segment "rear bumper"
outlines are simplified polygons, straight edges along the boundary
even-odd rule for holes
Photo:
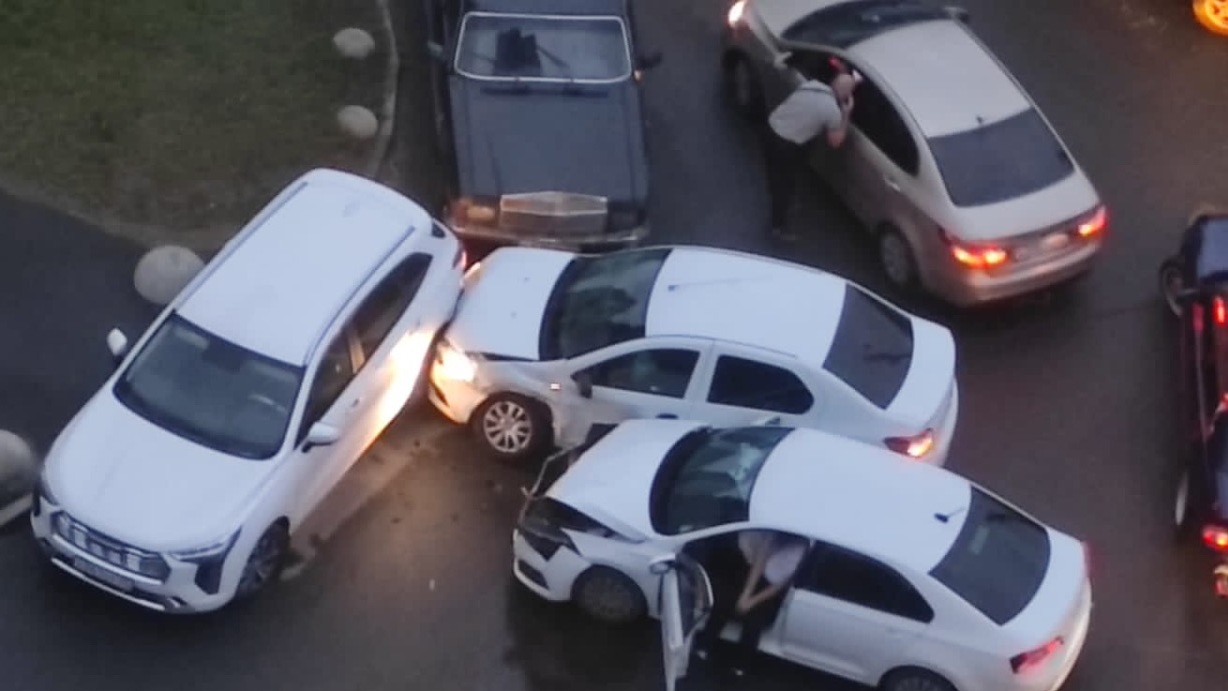
[[[646,223],[630,229],[610,232],[556,235],[552,234],[517,231],[497,227],[453,225],[453,229],[459,237],[466,240],[574,251],[579,251],[594,248],[615,248],[634,247],[650,234],[650,226]]]
[[[946,464],[953,439],[959,413],[959,388],[957,383],[953,384],[950,402],[945,416],[938,428],[934,430],[935,440],[935,447],[933,451],[933,457],[928,461],[932,464],[941,467]]]
[[[1032,293],[1075,280],[1089,271],[1102,245],[1102,240],[1087,244],[1067,254],[1027,267],[999,273],[967,269],[958,265],[952,260],[944,247],[934,247],[930,255],[931,265],[926,281],[931,292],[956,306],[965,307],[995,302]]]

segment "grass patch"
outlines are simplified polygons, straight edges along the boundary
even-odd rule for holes
[[[0,28],[0,182],[33,191],[34,195],[80,213],[121,223],[160,226],[168,231],[240,224],[292,177],[318,164],[356,170],[370,145],[348,144],[337,131],[334,114],[339,106],[353,102],[379,111],[386,50],[374,0],[3,0]],[[345,25],[366,28],[377,40],[377,53],[359,65],[349,65],[333,52],[332,35]]]

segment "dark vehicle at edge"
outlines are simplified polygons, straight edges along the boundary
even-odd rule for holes
[[[451,168],[444,218],[466,240],[590,251],[635,246],[647,235],[648,170],[639,80],[643,71],[660,62],[660,53],[640,57],[635,44],[634,19],[629,0],[425,0],[437,140]]]

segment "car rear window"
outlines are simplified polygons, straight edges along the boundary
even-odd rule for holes
[[[1074,172],[1074,163],[1037,110],[1031,108],[1016,115],[982,127],[944,136],[930,138],[928,142],[952,202],[958,207],[972,207],[991,204],[1015,198],[1040,190],[1066,178]]]
[[[1031,602],[1041,585],[1049,568],[1051,545],[1046,528],[981,490],[973,486],[966,520],[949,552],[931,572],[932,576],[983,613],[996,624],[1002,625],[1014,618]]]
[[[910,369],[914,346],[912,323],[909,317],[853,285],[847,285],[842,310],[831,348],[824,362],[824,368],[842,380],[876,406],[886,409],[900,391]]]

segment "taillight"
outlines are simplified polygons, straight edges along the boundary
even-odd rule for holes
[[[1099,233],[1107,226],[1107,210],[1103,205],[1096,209],[1091,218],[1079,224],[1077,228],[1077,233],[1080,237],[1087,238]]]
[[[912,437],[891,437],[883,440],[884,444],[891,450],[917,459],[921,458],[928,454],[934,447],[934,437],[931,429],[927,429],[921,433]]]
[[[1224,299],[1218,296],[1214,298],[1213,305],[1213,316],[1216,325],[1223,326],[1228,320],[1228,308],[1226,308]]]
[[[1220,526],[1208,524],[1204,526],[1202,530],[1202,540],[1207,547],[1220,552],[1228,552],[1228,529]]]
[[[978,245],[962,242],[950,234],[944,231],[942,235],[949,247],[952,255],[958,262],[968,267],[980,269],[991,268],[1004,264],[1009,258],[1008,252],[1000,247],[989,245]]]
[[[1060,649],[1063,644],[1063,638],[1059,636],[1050,641],[1040,648],[1017,655],[1010,659],[1011,668],[1015,674],[1024,674],[1036,667],[1041,665],[1051,656]]]

